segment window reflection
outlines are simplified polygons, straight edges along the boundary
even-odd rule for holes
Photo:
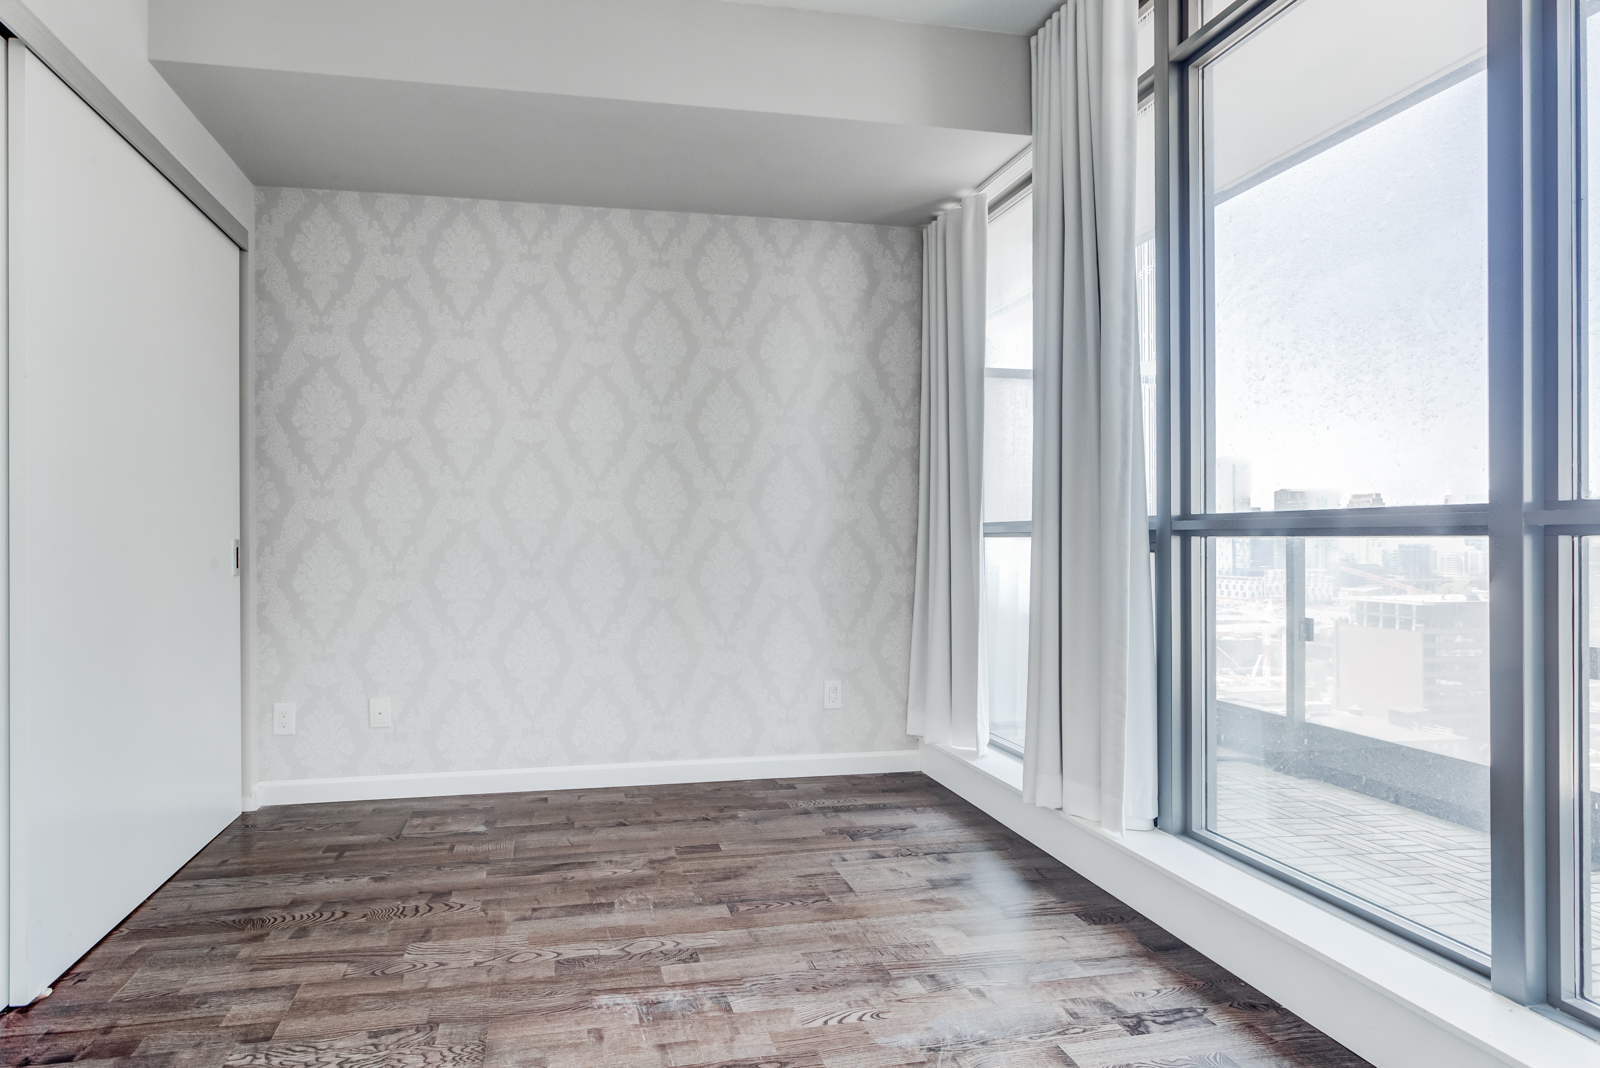
[[[1030,538],[1026,536],[1032,515],[1033,413],[1032,196],[1025,190],[991,216],[988,239],[984,451],[985,594],[984,643],[991,740],[1003,748],[1020,753],[1023,744],[1027,679]]]
[[[1212,690],[1207,755],[1212,800],[1210,830],[1484,953],[1489,949],[1488,816],[1489,676],[1487,543],[1484,538],[1279,538],[1211,538]]]
[[[1025,537],[986,537],[985,542],[986,577],[985,612],[988,692],[991,737],[1008,747],[1020,751],[1024,743],[1026,710],[1031,538]]]
[[[1584,700],[1579,726],[1580,752],[1586,755],[1579,768],[1578,796],[1582,799],[1579,815],[1582,828],[1578,864],[1582,948],[1586,951],[1587,964],[1580,979],[1583,997],[1600,1001],[1600,845],[1595,841],[1600,830],[1600,743],[1600,537],[1581,538],[1581,601],[1579,646],[1580,652],[1579,670],[1584,680]]]
[[[1487,493],[1486,116],[1483,4],[1461,0],[1302,0],[1204,68],[1206,204],[1210,225],[1215,453],[1211,509],[1221,511],[1480,503]]]

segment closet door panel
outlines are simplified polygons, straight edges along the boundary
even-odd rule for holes
[[[239,437],[240,256],[237,247],[90,108],[15,40],[8,54],[10,314],[9,328],[10,688],[10,1001],[20,1004],[37,995],[221,830],[240,810],[240,611],[234,552],[239,520]]]

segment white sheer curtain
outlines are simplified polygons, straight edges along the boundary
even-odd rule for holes
[[[974,194],[934,220],[924,231],[923,345],[919,513],[907,731],[930,743],[982,751],[987,745],[986,691],[980,642],[983,607],[982,513],[982,466],[987,210],[986,196]]]
[[[1154,651],[1135,301],[1134,228],[1136,88],[1135,5],[1125,0],[1069,0],[1033,39],[1034,175],[1035,440],[1029,686],[1024,773],[1025,800],[1099,822],[1113,831],[1151,826],[1157,811]]]

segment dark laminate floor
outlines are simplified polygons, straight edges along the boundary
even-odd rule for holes
[[[167,1068],[425,1068],[450,1065],[720,1065],[726,1068],[887,1068],[891,1066],[1357,1066],[1365,1063],[1202,956],[919,774],[282,807],[242,816],[32,1008],[0,1016],[0,1050],[7,1065],[69,1061]]]

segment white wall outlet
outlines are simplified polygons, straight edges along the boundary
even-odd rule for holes
[[[296,705],[292,703],[275,703],[273,707],[273,734],[278,735],[294,735],[296,731]]]
[[[369,699],[369,727],[374,728],[385,728],[392,727],[392,714],[391,699],[387,697]]]
[[[842,709],[842,680],[825,680],[824,685],[824,701],[823,708],[828,709]]]

